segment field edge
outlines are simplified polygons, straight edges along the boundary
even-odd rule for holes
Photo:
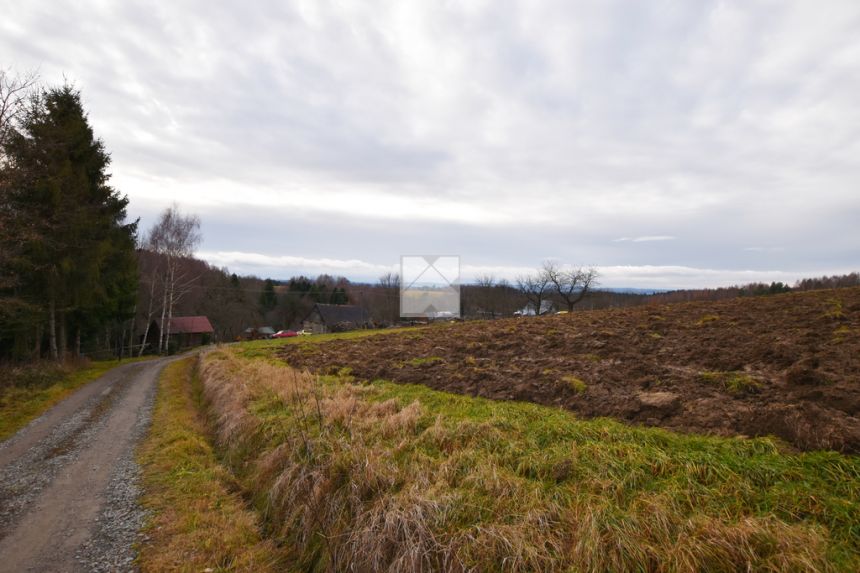
[[[137,458],[142,470],[142,494],[140,502],[148,514],[142,533],[144,541],[137,544],[137,565],[141,571],[210,571],[221,570],[259,572],[286,570],[280,550],[262,535],[257,514],[245,504],[228,469],[220,464],[208,434],[201,397],[201,384],[197,371],[197,357],[188,357],[167,365],[160,376],[150,430],[138,449]]]

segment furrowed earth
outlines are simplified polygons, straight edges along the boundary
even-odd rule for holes
[[[756,436],[775,435],[799,450],[827,449],[853,454],[860,453],[860,287],[711,302],[654,305],[533,318],[439,324],[415,330],[323,342],[290,341],[278,353],[291,366],[322,374],[347,373],[359,380],[383,379],[401,383],[415,383],[446,391],[503,400],[520,400],[561,407],[584,417],[611,417],[634,423],[702,434]]]

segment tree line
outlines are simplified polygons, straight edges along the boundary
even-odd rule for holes
[[[80,354],[86,350],[120,343],[127,335],[134,310],[138,280],[135,252],[137,222],[127,222],[128,199],[110,185],[110,156],[101,140],[95,136],[83,106],[80,92],[69,84],[53,87],[41,86],[33,76],[16,76],[0,69],[0,265],[0,358],[32,359],[48,356],[59,361],[69,352]]]

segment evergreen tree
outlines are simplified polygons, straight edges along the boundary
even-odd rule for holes
[[[330,304],[341,305],[348,304],[348,298],[346,293],[345,288],[341,288],[335,287],[332,292],[329,300]]]
[[[17,289],[28,302],[40,308],[47,324],[51,357],[60,358],[64,353],[73,327],[76,341],[86,332],[100,335],[104,326],[124,320],[133,309],[137,279],[133,247],[137,223],[125,223],[128,199],[108,185],[110,156],[100,139],[95,138],[83,108],[79,92],[68,86],[41,91],[33,97],[18,131],[11,134],[5,147],[9,162],[8,168],[9,188],[4,198],[29,231],[22,238],[19,255],[13,263],[21,278]],[[42,324],[33,324],[37,333]]]
[[[274,309],[277,305],[277,296],[274,287],[274,282],[270,279],[266,279],[264,285],[263,291],[260,297],[260,305],[261,309],[264,314]]]

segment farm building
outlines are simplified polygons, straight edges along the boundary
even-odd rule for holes
[[[214,329],[207,316],[185,316],[171,318],[169,324],[170,346],[177,348],[184,348],[197,346],[211,342]],[[161,330],[161,319],[157,319],[152,322],[147,339],[150,341],[158,341]]]
[[[316,303],[303,322],[304,330],[317,334],[343,331],[369,327],[370,322],[369,315],[363,308],[353,305],[337,305]]]

